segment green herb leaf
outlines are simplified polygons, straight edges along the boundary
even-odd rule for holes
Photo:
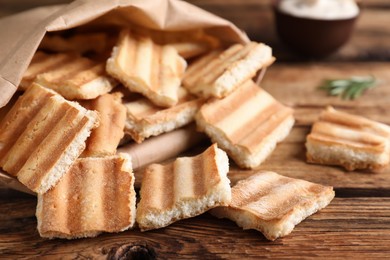
[[[326,80],[323,83],[319,88],[328,92],[329,95],[334,96],[340,96],[342,99],[353,100],[357,98],[362,95],[364,91],[375,86],[377,82],[373,76],[355,76],[348,79]]]

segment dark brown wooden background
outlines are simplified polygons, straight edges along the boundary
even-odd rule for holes
[[[184,258],[201,259],[313,258],[366,259],[390,257],[390,168],[376,174],[362,172],[346,172],[340,168],[305,164],[304,144],[306,135],[321,109],[328,105],[333,105],[342,110],[361,115],[390,124],[390,0],[372,0],[362,1],[363,9],[351,41],[335,54],[325,59],[315,60],[297,56],[289,52],[277,38],[274,26],[270,1],[254,0],[190,0],[194,4],[230,20],[247,32],[251,39],[265,42],[273,47],[277,61],[268,71],[261,85],[279,100],[295,109],[297,122],[291,134],[275,151],[260,168],[275,171],[287,176],[300,178],[335,187],[336,197],[329,207],[312,216],[297,226],[291,235],[273,242],[267,241],[259,232],[242,230],[230,221],[215,219],[208,214],[178,222],[164,229],[142,233],[138,230],[128,231],[118,234],[104,234],[96,238],[70,241],[41,239],[36,230],[35,207],[37,199],[0,186],[0,258],[38,258],[42,259],[63,258],[87,259],[112,257],[127,254],[135,256],[156,256],[160,259]],[[379,86],[355,101],[344,101],[334,97],[330,97],[316,88],[324,78],[350,77],[354,75],[373,75],[380,80]],[[34,1],[0,0],[0,16],[5,15],[42,4],[50,4],[69,1]],[[229,176],[233,182],[250,175],[252,171],[243,171],[233,166]]]

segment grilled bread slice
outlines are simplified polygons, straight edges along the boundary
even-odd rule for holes
[[[291,233],[295,226],[307,217],[328,205],[335,195],[333,188],[312,183],[302,180],[285,177],[273,172],[259,172],[246,179],[238,182],[232,189],[232,200],[228,207],[219,207],[211,210],[211,214],[220,218],[227,218],[232,220],[245,229],[256,229],[263,233],[267,239],[272,240],[285,236]]]
[[[121,154],[117,156],[110,156],[103,158],[82,158],[77,160],[70,169],[68,173],[64,176],[54,188],[42,195],[38,195],[38,203],[36,213],[38,224],[37,228],[41,236],[47,238],[64,238],[71,239],[85,237],[93,237],[102,232],[120,232],[134,226],[136,211],[135,205],[136,201],[136,195],[134,189],[134,177],[131,165],[131,158],[125,154]]]
[[[307,137],[306,143],[307,153],[307,161],[311,163],[315,163],[333,165],[339,165],[350,171],[357,169],[367,169],[378,170],[388,166],[390,159],[390,126],[358,116],[338,111],[329,106],[320,116],[318,121],[314,123],[311,132]]]
[[[156,136],[173,130],[188,124],[193,121],[196,113],[203,103],[203,100],[188,93],[184,88],[179,88],[179,101],[175,106],[168,108],[162,108],[155,105],[145,98],[141,96],[130,96],[126,99],[124,99],[124,103],[127,109],[127,117],[125,129],[125,132],[131,136],[136,142],[140,143],[145,139],[152,136]]]
[[[65,53],[55,54],[51,55],[41,51],[37,51],[34,55],[32,60],[23,76],[18,89],[25,90],[32,84],[32,82],[36,79],[37,75],[41,74],[59,67],[79,57],[79,55],[72,53]]]
[[[161,228],[181,219],[193,217],[203,213],[209,209],[222,205],[226,205],[230,202],[231,196],[230,182],[227,176],[229,166],[227,154],[213,145],[200,155],[193,157],[187,157],[179,158],[172,163],[166,165],[152,164],[146,168],[143,177],[140,194],[141,198],[137,208],[137,223],[142,231],[153,229]]]
[[[181,80],[187,65],[185,60],[179,56],[176,50],[171,46],[166,45],[162,46],[156,44],[148,37],[138,36],[132,35],[131,30],[123,30],[120,35],[118,43],[113,49],[111,57],[108,59],[106,67],[108,73],[118,80],[125,86],[134,92],[140,93],[150,99],[156,105],[166,107],[174,106],[178,101],[178,90],[181,84]]]
[[[5,171],[14,176],[31,190],[41,194],[46,192],[50,188],[65,174],[73,163],[79,156],[85,148],[85,141],[93,128],[97,127],[99,118],[96,112],[87,110],[75,102],[68,101],[53,91],[42,87],[34,83],[18,100],[0,124],[0,165]]]
[[[202,106],[196,117],[196,122],[199,130],[204,132],[215,142],[230,155],[235,162],[241,167],[246,168],[253,168],[261,164],[271,153],[274,149],[277,143],[283,140],[289,133],[294,123],[293,110],[284,106],[278,102],[270,95],[250,80],[246,82],[226,98],[213,100]]]
[[[82,101],[80,102],[82,106],[90,110],[94,110],[100,113],[100,124],[97,128],[93,129],[90,136],[87,140],[86,148],[81,156],[86,157],[101,157],[109,155],[115,155],[119,144],[124,135],[124,129],[126,118],[126,108],[122,103],[122,94],[118,92],[110,94],[105,94],[95,99]]]
[[[135,27],[131,29],[133,29],[134,33],[145,36],[151,37],[154,42],[160,45],[169,45],[174,47],[178,51],[179,55],[186,59],[190,59],[194,57],[208,52],[219,47],[220,47],[221,43],[219,39],[207,33],[202,29],[199,28],[190,30],[180,31],[165,31],[155,30],[139,27]]]
[[[69,100],[80,99],[93,99],[103,94],[110,92],[116,84],[115,80],[108,76],[105,71],[105,67],[104,63],[99,63],[75,54],[57,54],[53,55],[43,54],[38,54],[33,60],[24,76],[23,86],[28,86],[28,83],[33,77],[35,82],[43,86],[54,90]]]
[[[216,50],[202,57],[188,67],[183,80],[183,85],[193,94],[206,98],[213,97],[222,98],[228,95],[246,81],[254,77],[259,70],[272,64],[274,60],[272,53],[272,49],[268,46],[261,43],[251,42],[245,45],[236,44],[225,50]]]

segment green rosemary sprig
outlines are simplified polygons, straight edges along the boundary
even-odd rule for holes
[[[323,83],[319,88],[328,92],[329,95],[334,96],[339,96],[343,99],[349,100],[353,100],[361,96],[364,91],[375,86],[377,82],[373,76],[354,76],[348,79],[326,80]]]

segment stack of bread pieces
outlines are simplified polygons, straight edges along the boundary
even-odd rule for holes
[[[287,235],[303,219],[328,205],[334,196],[333,188],[285,177],[272,172],[258,172],[231,188],[229,178],[229,156],[239,167],[253,169],[260,165],[289,133],[294,124],[293,110],[283,105],[255,83],[256,75],[274,62],[271,48],[265,44],[252,42],[228,45],[201,29],[182,32],[164,32],[135,27],[121,29],[116,38],[102,32],[47,35],[26,71],[20,85],[20,96],[0,122],[0,167],[39,195],[36,213],[39,235],[48,238],[68,238],[92,237],[102,232],[121,232],[137,225],[143,231],[165,227],[178,220],[196,216],[212,209],[212,214],[234,220],[242,227],[258,229],[270,240]],[[144,170],[137,208],[131,157],[116,151],[125,134],[140,146],[144,140],[187,125],[195,120],[198,130],[208,135],[214,144],[197,156],[177,158],[169,163],[148,165]],[[313,161],[318,157],[314,154],[310,157]]]

